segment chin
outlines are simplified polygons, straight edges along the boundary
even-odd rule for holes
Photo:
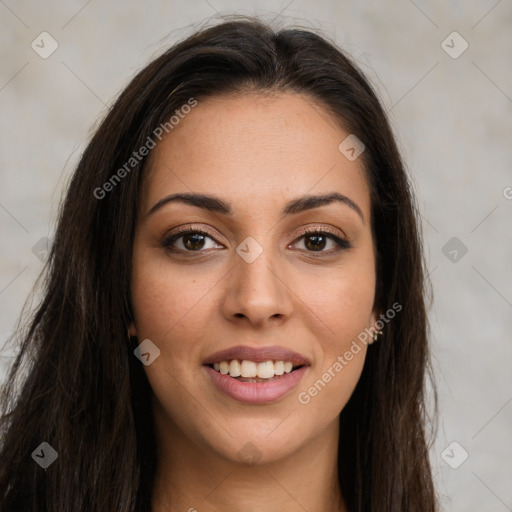
[[[267,464],[272,464],[283,460],[294,454],[299,448],[300,442],[292,442],[279,437],[275,439],[268,439],[263,435],[252,435],[248,434],[228,440],[228,445],[218,446],[212,445],[212,449],[218,453],[221,457],[235,463],[240,463],[246,466],[251,467],[263,466]]]

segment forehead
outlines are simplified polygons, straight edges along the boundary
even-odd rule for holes
[[[279,208],[287,199],[307,194],[338,192],[350,197],[358,203],[366,218],[369,218],[370,205],[369,190],[366,182],[362,158],[350,161],[337,148],[349,134],[332,115],[311,98],[297,93],[261,94],[254,93],[241,96],[219,96],[200,101],[162,140],[152,152],[142,191],[141,205],[144,212],[165,195],[180,192],[197,192],[224,197],[232,203],[235,212],[251,209],[252,213],[260,213]]]

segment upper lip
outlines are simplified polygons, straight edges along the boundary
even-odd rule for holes
[[[262,347],[236,346],[222,350],[210,355],[203,361],[203,365],[207,365],[217,363],[224,361],[230,361],[235,359],[240,360],[249,360],[255,362],[262,362],[270,360],[279,361],[292,362],[294,366],[305,365],[311,364],[306,357],[281,346],[266,346]]]

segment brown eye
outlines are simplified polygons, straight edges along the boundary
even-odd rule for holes
[[[178,232],[166,237],[161,243],[162,247],[172,252],[201,252],[205,249],[222,248],[207,232],[195,229],[197,230],[191,230]]]
[[[193,250],[197,250],[203,248],[205,241],[205,236],[199,233],[195,233],[193,234],[189,234],[182,236],[183,240],[183,245],[186,249]]]
[[[352,247],[349,241],[329,232],[317,230],[303,232],[303,235],[292,245],[296,246],[300,243],[302,243],[306,252],[311,252],[324,253],[327,255],[338,252],[344,249],[348,249]],[[300,246],[295,248],[303,249]]]
[[[327,241],[327,237],[320,235],[308,235],[304,237],[305,245],[308,250],[318,251],[324,249],[326,245]]]

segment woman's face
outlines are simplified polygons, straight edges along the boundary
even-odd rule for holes
[[[135,319],[133,328],[140,342],[149,339],[158,349],[144,368],[153,391],[153,407],[158,431],[171,433],[173,438],[229,460],[275,461],[300,450],[324,434],[337,432],[337,418],[353,392],[362,370],[366,352],[365,345],[349,360],[345,355],[359,334],[374,324],[375,256],[370,223],[370,199],[361,157],[351,161],[337,147],[350,134],[341,130],[327,112],[304,95],[284,93],[272,96],[253,94],[242,97],[226,96],[200,101],[153,151],[147,176],[143,186],[133,251],[132,297]],[[341,199],[304,201],[308,198],[335,195]],[[192,195],[192,200],[170,200],[174,194]]]

